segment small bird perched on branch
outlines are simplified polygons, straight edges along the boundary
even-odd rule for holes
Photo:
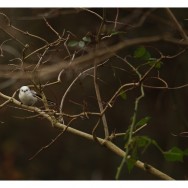
[[[31,89],[27,86],[22,86],[19,91],[19,98],[21,102],[25,105],[32,106],[39,100],[37,99],[42,100],[42,96],[38,94],[33,90],[29,90]],[[47,99],[48,102],[52,104],[56,104],[55,103]]]

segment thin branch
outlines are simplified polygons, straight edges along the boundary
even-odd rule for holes
[[[60,106],[59,109],[60,114],[63,114],[63,107],[65,99],[66,95],[67,97],[68,91],[69,93],[71,88],[74,84],[79,78],[80,77],[87,72],[93,69],[94,69],[94,67],[90,67],[92,68],[87,69],[84,71],[80,73],[79,74],[72,82],[67,89],[64,94],[61,100]],[[103,63],[98,65],[99,66],[104,65],[102,64],[106,63],[106,61],[104,62]]]
[[[143,83],[143,87],[149,88],[152,89],[164,89],[173,90],[182,89],[188,87],[188,84],[181,85],[179,86],[171,87],[167,86],[169,87],[165,86],[155,86],[144,84]]]
[[[56,113],[56,115],[60,116],[61,115],[72,118],[76,118],[80,117],[78,118],[87,117],[88,119],[88,115],[97,116],[101,116],[101,113],[95,112],[82,112],[78,114],[68,114],[64,113],[60,114],[61,113]]]
[[[49,148],[62,134],[66,131],[70,124],[74,119],[72,119],[64,130],[62,131],[53,139],[52,140],[50,143],[44,146],[36,152],[33,156],[28,159],[31,160],[34,158],[41,152],[45,149]]]
[[[100,41],[100,36],[106,20],[106,10],[107,9],[103,8],[103,17],[98,31],[96,37],[96,39],[97,45]]]
[[[11,28],[12,28],[17,31],[18,31],[23,34],[27,36],[29,36],[40,40],[47,44],[48,44],[48,41],[41,37],[30,33],[28,31],[24,31],[12,25],[11,24]]]
[[[59,39],[61,39],[61,37],[57,31],[50,25],[44,16],[43,17],[43,18],[47,26],[56,34]]]
[[[103,112],[104,108],[103,109],[102,99],[100,93],[99,87],[97,83],[97,66],[95,63],[94,68],[94,85],[97,98],[98,105],[99,107],[100,113]],[[106,118],[105,113],[103,113],[101,119],[102,117],[103,127],[104,127],[105,139],[108,139],[109,135],[108,125],[107,122]]]
[[[119,8],[115,9],[117,10],[116,17],[115,16],[114,26],[113,30],[115,31],[117,26],[117,23],[119,15]]]
[[[138,86],[138,83],[127,83],[129,84],[125,84],[119,87],[114,94],[107,103],[102,112],[100,113],[102,114],[110,107],[111,109],[112,106],[112,102],[113,104],[116,97],[117,97],[122,90],[126,91],[125,92],[132,89],[137,86]],[[128,86],[128,89],[124,90],[124,88],[127,88]]]
[[[97,143],[101,144],[97,137],[95,133],[97,128],[99,125],[101,119],[98,119],[98,120],[92,131],[93,138]]]
[[[28,159],[30,160],[34,159],[37,155],[45,149],[49,148],[62,134],[66,131],[68,127],[68,125],[66,129],[65,129],[61,132],[53,139],[52,140],[50,143],[44,146],[40,149],[31,157]]]
[[[70,34],[68,34],[67,38],[65,40],[64,44],[65,48],[67,51],[69,56],[71,57],[71,54],[67,46],[67,41],[69,40]]]
[[[9,103],[12,102],[13,99],[18,91],[17,89],[13,94],[11,98],[10,96],[9,100],[8,98],[7,101],[6,101],[0,105],[0,109]]]
[[[3,56],[3,48],[2,48],[5,43],[13,39],[10,39],[12,38],[8,39],[4,41],[0,44],[0,53],[1,51],[0,56],[4,57]]]
[[[64,39],[58,39],[54,41],[43,46],[39,48],[38,48],[23,58],[26,59],[33,55],[46,48],[50,46],[56,46],[60,44]]]
[[[46,54],[49,48],[48,46],[44,51],[40,58],[39,59],[38,63],[37,63],[32,72],[35,72],[39,67],[45,54]]]
[[[102,19],[104,18],[95,12],[91,10],[86,8],[82,8],[82,9],[91,13],[98,17],[99,19],[104,20]]]
[[[122,136],[126,136],[127,135],[127,131],[126,133],[113,133],[113,134],[109,136],[110,140],[112,140],[114,138]],[[148,125],[146,124],[143,125],[134,131],[133,130],[133,135],[140,131],[141,130]]]
[[[179,31],[183,39],[187,41],[188,39],[187,35],[178,21],[171,10],[168,8],[166,8],[166,10],[169,16],[172,20],[176,26],[178,31]]]

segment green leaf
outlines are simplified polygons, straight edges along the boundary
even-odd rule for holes
[[[84,41],[90,43],[91,42],[91,38],[87,36],[86,36],[81,39]]]
[[[79,45],[80,48],[83,48],[85,46],[85,42],[83,41],[79,41],[78,45]]]
[[[68,46],[70,47],[74,47],[78,45],[78,41],[72,40],[68,42]]]
[[[164,156],[167,161],[172,161],[170,162],[178,161],[183,162],[183,157],[184,153],[181,149],[177,147],[174,147],[168,151],[164,152],[163,151]]]
[[[146,52],[146,50],[143,46],[138,48],[134,51],[134,58],[141,58]]]
[[[155,58],[153,59],[150,58],[148,62],[150,66],[153,66],[157,69],[160,69],[163,64],[163,62],[161,61],[159,61],[156,59]],[[154,66],[154,65],[155,65],[156,66]]]
[[[151,56],[149,52],[147,50],[146,52],[142,58],[140,59],[145,60],[147,60],[151,58]]]
[[[121,91],[120,94],[119,94],[122,99],[125,100],[127,99],[127,96],[125,91]]]
[[[138,147],[142,147],[149,146],[147,145],[151,143],[151,139],[148,137],[144,136],[141,136],[137,137],[137,145]]]
[[[146,116],[148,117],[145,117],[138,122],[137,123],[135,126],[135,127],[139,127],[143,126],[143,125],[148,123],[151,118],[152,117]]]
[[[152,139],[148,138],[150,137],[144,136],[139,136],[135,137],[136,139],[136,146],[141,149],[142,153],[144,153],[148,147],[152,144]]]
[[[132,158],[127,158],[126,162],[127,168],[129,172],[129,174],[135,165],[136,161],[136,160]]]
[[[187,155],[188,157],[188,148],[184,150],[184,155]]]
[[[134,58],[145,60],[149,60],[151,57],[150,53],[147,51],[145,47],[142,46],[138,48],[134,51]]]

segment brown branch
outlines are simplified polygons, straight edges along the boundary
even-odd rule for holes
[[[85,70],[85,66],[91,66],[92,60],[96,58],[97,58],[97,62],[95,63],[100,63],[100,62],[113,56],[114,56],[114,53],[124,48],[139,44],[145,43],[156,42],[162,40],[172,43],[181,45],[185,46],[184,45],[188,46],[188,42],[184,41],[180,41],[176,39],[168,37],[157,36],[154,36],[150,37],[143,37],[134,39],[130,39],[119,43],[109,47],[104,48],[98,48],[96,52],[94,54],[93,51],[92,51],[86,55],[76,58],[74,60],[71,65],[73,68],[76,67],[80,67]],[[44,79],[48,78],[48,79],[56,75],[57,71],[70,68],[69,62],[65,61],[59,61],[54,64],[52,68],[52,66],[44,66],[42,70],[38,74],[39,78]],[[39,48],[28,55],[24,58],[26,59],[31,56],[47,47],[47,45],[43,46],[44,47]],[[23,74],[19,72],[15,72],[17,73],[11,74],[11,76],[15,78],[19,78],[23,76]],[[60,42],[61,41],[57,40],[51,43],[50,42],[50,46],[56,45],[56,44]],[[4,77],[10,77],[10,75],[5,75],[5,71],[1,72],[0,70],[0,74]],[[27,73],[24,77],[25,78],[30,78],[32,73],[28,72]],[[4,69],[8,71],[9,70],[7,66],[2,66],[1,64],[1,70],[5,67]]]
[[[100,93],[99,87],[97,83],[97,66],[95,63],[94,68],[94,83],[95,91],[97,98],[98,105],[99,107],[100,113],[103,112],[102,116],[101,119],[102,117],[103,127],[104,127],[105,139],[108,139],[109,135],[108,125],[107,122],[105,114],[103,111],[104,111],[103,105],[102,103],[102,99]]]
[[[61,116],[61,115],[64,116],[71,118],[76,118],[81,117],[79,118],[86,117],[88,118],[88,115],[97,116],[101,116],[101,113],[95,112],[82,112],[78,114],[67,114],[63,112],[62,114],[60,113],[56,113],[56,115]]]
[[[63,114],[63,107],[65,99],[67,95],[70,91],[71,88],[74,84],[82,75],[91,70],[95,68],[94,67],[90,67],[92,68],[87,69],[84,71],[80,73],[79,74],[72,82],[67,89],[64,94],[61,100],[60,106],[59,109],[60,114]],[[102,64],[106,63],[106,61],[101,64],[97,66],[99,66],[104,65]]]
[[[31,160],[34,158],[41,152],[45,149],[49,148],[62,134],[66,131],[70,124],[74,119],[72,119],[64,130],[62,131],[53,139],[52,140],[50,143],[44,146],[36,152],[33,156],[28,159]]]
[[[114,27],[113,29],[115,32],[117,25],[118,20],[117,22],[119,15],[119,8],[117,8],[117,11],[114,23]]]
[[[12,38],[8,39],[4,41],[0,44],[0,53],[1,51],[0,55],[1,57],[5,56],[3,54],[3,49],[2,48],[5,43],[13,39],[10,39]]]
[[[55,122],[52,121],[54,121],[52,117],[44,111],[36,107],[31,106],[21,105],[21,103],[15,99],[4,94],[0,92],[0,97],[1,97],[8,100],[12,99],[11,101],[16,105],[30,110],[39,114],[43,117],[51,122],[55,123],[54,124],[54,127],[56,127],[63,130],[63,131],[67,130],[66,131],[84,138],[88,140],[94,141],[93,135],[89,134],[73,128],[72,127],[68,127],[65,125],[57,121]],[[157,177],[164,180],[173,180],[173,178],[162,172],[152,166],[149,165],[149,169],[148,171],[145,167],[145,163],[141,162],[142,161],[137,160],[135,164],[135,166],[145,171],[147,171]],[[124,151],[110,141],[97,137],[97,140],[102,144],[105,146],[114,153],[121,157],[123,157],[127,154]]]
[[[61,39],[61,37],[57,31],[50,25],[44,16],[43,17],[43,18],[47,26],[56,34],[59,39]]]
[[[0,109],[9,103],[12,102],[13,99],[18,91],[17,89],[13,94],[11,98],[10,96],[7,100],[8,101],[6,101],[0,105]],[[1,94],[1,93],[0,92],[0,94]]]
[[[188,84],[186,84],[178,86],[173,87],[159,86],[153,86],[145,84],[143,84],[143,88],[144,87],[152,89],[164,89],[173,90],[182,89],[188,87]]]
[[[128,133],[128,131],[127,131],[123,133],[117,133],[113,132],[109,137],[110,140],[112,140],[117,137],[124,136],[125,137]],[[134,131],[133,132],[132,134],[134,135],[135,134],[145,127],[146,126],[148,125],[146,124],[143,125]]]
[[[92,131],[93,138],[97,143],[101,144],[97,137],[95,133],[98,126],[99,126],[100,120],[101,119],[99,119],[94,127]]]
[[[50,143],[44,146],[40,149],[31,157],[28,159],[30,160],[34,159],[37,155],[45,149],[49,148],[64,132],[64,130],[61,132],[53,139],[52,140]]]
[[[187,35],[178,21],[171,10],[168,8],[166,8],[166,10],[169,16],[176,26],[177,29],[180,33],[183,39],[187,41],[188,39]]]
[[[95,12],[91,10],[86,8],[81,8],[84,10],[93,14],[99,18],[99,19],[103,20],[103,17],[98,14]]]
[[[48,41],[41,37],[30,33],[28,31],[24,31],[12,25],[11,24],[11,28],[27,36],[34,37],[32,38],[38,39],[42,41],[47,44],[48,44]]]
[[[46,54],[49,48],[48,46],[44,51],[40,58],[39,59],[38,63],[37,63],[32,72],[35,72],[39,67],[45,54]]]
[[[134,87],[139,85],[139,83],[127,83],[129,84],[125,84],[118,88],[118,89],[110,99],[107,103],[107,105],[106,105],[101,113],[102,114],[110,107],[112,107],[112,103],[113,103],[115,99],[124,88],[128,87],[128,89],[124,90],[125,92],[134,88]]]

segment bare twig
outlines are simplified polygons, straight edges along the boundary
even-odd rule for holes
[[[69,40],[70,34],[68,34],[67,38],[65,40],[64,45],[70,57],[71,57],[71,54],[67,46],[67,41]]]
[[[39,59],[38,63],[37,63],[32,72],[35,72],[39,67],[45,54],[46,54],[49,48],[48,46],[44,51],[40,58]]]
[[[87,69],[84,71],[80,73],[79,74],[72,82],[67,89],[64,94],[61,100],[60,106],[59,109],[60,114],[63,114],[63,107],[65,99],[65,98],[70,90],[71,88],[74,84],[79,78],[80,77],[87,72],[93,69],[94,69],[94,67],[90,67],[92,68]],[[99,66],[104,65],[102,64],[106,63],[106,61],[101,64],[97,66]]]
[[[45,149],[49,148],[61,135],[65,132],[71,123],[74,119],[72,119],[64,130],[62,131],[53,139],[52,140],[50,143],[44,146],[36,152],[33,156],[28,159],[31,160],[34,158],[41,152]]]
[[[117,97],[122,90],[126,92],[127,91],[132,89],[137,86],[138,86],[138,83],[127,83],[129,84],[125,84],[119,87],[114,94],[107,103],[102,112],[100,113],[102,114],[110,107],[112,107],[112,102],[113,104],[116,97]],[[128,89],[123,89],[126,88]]]
[[[117,24],[119,13],[119,8],[117,8],[117,11],[115,19],[114,23],[115,21],[114,25],[114,29],[113,29],[115,32],[117,25]]]
[[[49,148],[64,132],[64,130],[61,132],[53,139],[52,140],[50,143],[44,146],[40,149],[31,157],[28,159],[30,160],[34,159],[37,155],[45,149]]]
[[[172,12],[169,8],[166,8],[166,10],[168,14],[176,26],[178,31],[179,31],[183,39],[187,41],[188,39],[187,35],[178,21]]]
[[[0,53],[1,51],[0,56],[4,57],[3,56],[3,49],[2,48],[5,43],[13,39],[8,39],[4,41],[3,41],[0,46]]]
[[[124,137],[129,133],[127,132],[121,133],[117,133],[113,132],[109,137],[110,141],[111,140],[117,137],[124,136]],[[146,124],[143,125],[134,131],[133,130],[133,135],[140,131],[141,130],[148,125]]]
[[[10,25],[12,29],[13,29],[20,32],[21,33],[27,36],[29,36],[40,40],[47,44],[48,44],[48,41],[41,37],[30,33],[28,31],[24,31],[12,25]]]
[[[6,101],[0,105],[0,109],[9,103],[12,102],[13,99],[18,91],[17,89],[13,94],[12,97],[8,98],[7,101]]]
[[[91,10],[86,8],[82,8],[82,9],[91,13],[98,17],[99,19],[104,20],[102,19],[104,18],[95,12]]]
[[[43,17],[43,18],[47,26],[56,34],[59,39],[61,39],[61,37],[57,31],[50,25],[44,16]]]
[[[98,105],[99,107],[100,113],[104,111],[103,105],[102,103],[102,99],[100,93],[99,87],[97,83],[97,66],[95,63],[94,68],[94,85],[97,98]],[[107,122],[106,118],[105,113],[103,113],[101,118],[102,118],[103,125],[104,127],[105,139],[108,139],[109,135],[108,125]]]

